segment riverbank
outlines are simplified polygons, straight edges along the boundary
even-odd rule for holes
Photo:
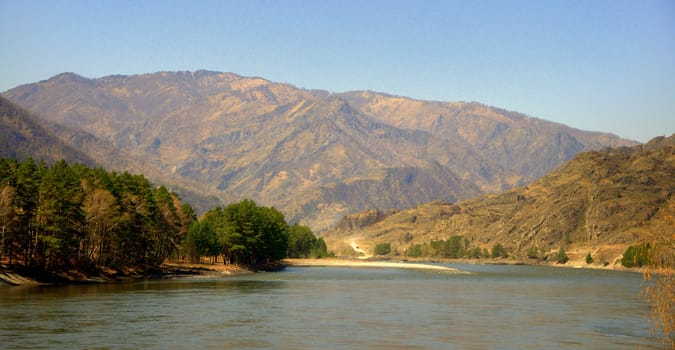
[[[238,265],[212,264],[171,263],[164,263],[161,267],[165,277],[197,276],[232,276],[255,273],[260,269]]]
[[[426,270],[442,271],[450,273],[467,273],[459,269],[436,265],[432,263],[442,263],[459,265],[466,264],[474,265],[478,264],[491,265],[522,265],[612,270],[619,271],[642,273],[643,269],[627,268],[617,265],[587,264],[577,261],[560,264],[532,260],[526,261],[507,259],[432,259],[412,258],[405,261],[387,260],[373,260],[338,258],[325,258],[323,259],[283,259],[278,263],[255,267],[235,265],[226,265],[221,263],[211,264],[195,264],[172,262],[163,264],[157,269],[143,273],[136,271],[105,271],[96,276],[88,276],[81,273],[72,272],[59,274],[57,278],[43,280],[24,275],[10,269],[5,265],[0,265],[0,287],[24,285],[57,284],[75,284],[100,283],[157,278],[204,277],[234,276],[255,273],[259,271],[275,271],[288,267],[339,267],[362,268],[392,268]]]
[[[395,261],[377,261],[369,260],[343,259],[326,258],[322,259],[286,259],[282,260],[282,263],[287,266],[298,267],[339,267],[362,268],[391,268],[440,271],[454,273],[468,273],[458,269],[444,266],[434,265],[426,263]]]
[[[644,273],[645,269],[636,267],[631,268],[623,267],[620,263],[610,264],[601,264],[593,263],[589,264],[581,260],[571,260],[563,264],[542,260],[529,259],[523,260],[507,258],[496,258],[468,259],[464,258],[456,259],[450,259],[436,258],[432,259],[426,258],[409,258],[407,261],[419,263],[442,263],[460,265],[513,265],[540,266],[560,268],[579,269],[606,270],[625,272]]]
[[[259,271],[276,271],[290,266],[295,267],[339,267],[362,268],[391,268],[425,270],[431,270],[452,273],[467,273],[458,269],[418,262],[373,261],[350,259],[328,259],[285,259],[277,263],[254,267],[236,265],[214,264],[199,264],[179,263],[175,262],[162,264],[159,269],[148,273],[129,272],[123,273],[108,271],[108,273],[96,276],[88,276],[76,274],[61,275],[57,281],[40,281],[36,279],[27,277],[9,269],[5,266],[0,267],[0,286],[34,285],[47,284],[70,284],[101,283],[150,278],[170,278],[193,277],[199,276],[204,277],[234,276],[255,273]]]
[[[31,278],[29,278],[21,275],[11,271],[0,267],[0,287],[7,286],[30,285],[38,285],[41,283]]]
[[[174,278],[194,276],[232,276],[252,273],[272,267],[265,266],[256,268],[236,265],[212,264],[195,264],[173,263],[166,263],[157,268],[142,272],[134,270],[120,271],[106,270],[94,275],[87,275],[77,271],[68,271],[35,277],[15,271],[4,265],[0,265],[0,287],[5,287],[29,285],[72,284],[83,284],[116,282],[120,281],[162,278]]]

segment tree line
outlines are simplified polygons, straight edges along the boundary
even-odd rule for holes
[[[485,258],[504,258],[508,257],[508,253],[505,247],[499,243],[495,243],[489,252],[486,248],[475,247],[471,247],[470,242],[464,236],[458,235],[454,235],[445,240],[433,240],[427,244],[427,243],[411,245],[403,254],[410,257],[428,257],[453,259],[466,258],[474,259]]]
[[[51,166],[42,161],[37,162],[31,159],[22,162],[12,159],[0,159],[0,260],[34,273],[74,270],[91,273],[104,269],[146,271],[158,267],[166,258],[183,256],[195,261],[204,256],[209,257],[222,256],[225,263],[248,264],[259,264],[287,257],[319,257],[328,255],[325,243],[314,236],[309,228],[299,225],[288,225],[281,213],[273,208],[261,207],[249,200],[210,210],[199,221],[190,204],[180,202],[180,197],[163,186],[155,186],[143,176],[108,171],[60,161]]]
[[[176,250],[195,215],[190,205],[180,203],[179,197],[162,186],[155,187],[141,175],[110,172],[100,168],[90,168],[83,165],[70,165],[64,161],[58,161],[52,166],[31,159],[21,162],[11,159],[0,159],[0,258],[31,271],[40,272],[74,269],[89,271],[104,268],[124,269],[156,266]]]

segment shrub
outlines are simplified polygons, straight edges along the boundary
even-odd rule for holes
[[[586,263],[588,264],[592,264],[594,260],[593,259],[590,253],[588,253],[585,259]]]
[[[539,249],[535,246],[531,246],[527,251],[527,257],[530,259],[541,259],[540,255],[539,254]]]
[[[480,247],[473,247],[475,248],[471,248],[467,253],[468,258],[473,259],[478,259],[482,257],[483,257],[483,252]]]
[[[377,255],[386,255],[390,253],[391,251],[391,247],[390,243],[380,243],[382,244],[377,244],[374,250],[374,254]]]
[[[406,255],[410,257],[421,257],[422,255],[422,247],[420,244],[416,244],[412,246],[406,251]]]
[[[491,256],[493,258],[504,258],[508,257],[508,252],[499,242],[492,247],[492,251]]]
[[[649,260],[649,255],[650,245],[645,243],[633,246],[629,246],[623,255],[621,262],[623,266],[628,267],[641,267],[648,264]]]

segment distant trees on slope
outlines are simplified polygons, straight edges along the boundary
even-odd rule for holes
[[[472,259],[487,258],[491,256],[487,250],[479,247],[471,247],[469,242],[464,236],[458,235],[454,235],[445,240],[433,240],[428,244],[426,243],[413,245],[405,251],[405,255],[411,257],[449,258],[448,259],[468,258]],[[507,258],[508,254],[506,250],[501,244],[497,243],[492,247],[492,258]]]

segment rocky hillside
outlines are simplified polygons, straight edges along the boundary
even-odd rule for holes
[[[88,79],[70,73],[62,74],[42,82],[18,87],[6,92],[4,96],[50,121],[84,131],[140,160],[167,180],[185,184],[191,180],[224,203],[249,197],[264,205],[277,207],[291,220],[309,224],[315,231],[328,227],[347,214],[370,208],[403,208],[438,199],[449,201],[470,198],[482,193],[497,192],[532,181],[582,151],[610,146],[631,145],[635,143],[607,134],[587,132],[475,103],[448,103],[420,101],[370,92],[332,94],[324,91],[306,90],[257,78],[247,78],[228,73],[198,71],[109,77]],[[147,175],[156,182],[159,176]]]
[[[477,180],[483,189],[489,191],[500,191],[507,187],[532,181],[544,175],[582,151],[635,144],[608,134],[583,131],[555,123],[528,117],[522,114],[480,104],[459,102],[451,103],[422,101],[370,92],[351,92],[343,95],[348,102],[378,120],[400,128],[425,131],[442,142],[435,153],[442,155],[438,159],[443,165],[456,169],[469,168],[467,176],[474,177],[478,174]]]
[[[528,250],[547,252],[556,251],[562,247],[581,258],[590,252],[599,261],[615,262],[629,245],[639,242],[653,232],[668,230],[675,233],[675,227],[666,218],[675,216],[675,135],[666,138],[659,137],[643,145],[584,152],[544,177],[526,186],[516,188],[501,194],[483,196],[454,204],[435,202],[400,211],[368,211],[347,216],[333,229],[327,232],[324,237],[331,250],[347,252],[354,243],[370,252],[377,243],[390,243],[393,250],[403,253],[414,244],[427,243],[433,240],[445,240],[454,235],[461,235],[468,239],[471,245],[488,249],[499,243],[506,247],[512,256],[525,258]]]

